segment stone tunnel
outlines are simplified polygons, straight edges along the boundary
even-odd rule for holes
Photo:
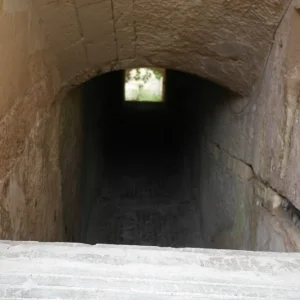
[[[300,145],[299,100],[300,70],[299,1],[281,0],[209,0],[186,1],[130,0],[1,0],[0,5],[0,60],[1,64],[0,105],[0,239],[25,241],[72,242],[172,247],[215,248],[289,252],[300,250]],[[160,103],[124,102],[124,70],[139,67],[162,68],[166,70],[164,101]]]

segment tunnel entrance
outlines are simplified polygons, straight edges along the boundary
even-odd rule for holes
[[[137,68],[133,69],[129,69],[125,70],[124,97],[124,101],[153,102],[164,102],[164,95],[165,91],[164,87],[165,79],[165,70],[161,68]]]
[[[111,72],[94,78],[74,90],[60,104],[60,165],[62,177],[62,221],[64,232],[63,240],[73,242],[174,247],[209,248],[286,251],[298,248],[299,236],[299,211],[290,201],[260,177],[251,163],[254,139],[245,138],[252,134],[253,127],[247,125],[255,120],[239,114],[248,102],[237,100],[236,95],[216,84],[193,75],[173,70],[165,70],[163,101],[125,101],[124,85],[126,76],[124,71]],[[58,222],[59,214],[54,211],[53,222]],[[286,242],[286,231],[293,240]]]
[[[163,102],[147,102],[125,101],[123,92],[124,78],[124,71],[108,73],[93,79],[85,84],[83,96],[84,129],[83,176],[83,214],[82,241],[92,244],[98,243],[182,247],[204,247],[216,231],[230,226],[232,221],[226,214],[227,208],[214,207],[214,200],[209,200],[209,207],[202,211],[208,200],[201,201],[201,180],[205,183],[201,169],[201,156],[205,122],[223,102],[228,92],[212,83],[189,74],[167,70],[166,75],[165,98]]]
[[[167,108],[160,105],[152,108],[150,103],[146,107],[144,102],[136,102],[123,106],[119,113],[119,117],[106,128],[104,143],[103,186],[97,199],[97,203],[91,214],[87,236],[87,242],[94,243],[101,241],[106,243],[119,244],[153,245],[166,246],[184,246],[187,235],[186,231],[190,226],[190,219],[186,216],[188,208],[180,196],[180,187],[181,183],[180,172],[180,145],[176,138],[176,130]]]

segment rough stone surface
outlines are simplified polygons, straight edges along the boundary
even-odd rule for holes
[[[212,118],[206,124],[206,133],[210,141],[230,157],[239,160],[244,166],[246,172],[251,167],[256,179],[253,187],[253,181],[248,181],[248,188],[240,191],[237,195],[245,195],[250,188],[250,193],[246,198],[250,201],[242,201],[244,216],[243,220],[235,219],[236,229],[241,228],[239,221],[247,225],[251,233],[251,243],[255,249],[286,251],[297,251],[299,247],[299,216],[297,212],[293,218],[293,213],[286,214],[270,208],[269,202],[273,194],[287,200],[300,210],[298,173],[299,149],[298,145],[299,139],[297,134],[298,122],[298,103],[299,79],[297,74],[298,60],[296,53],[299,46],[298,37],[294,31],[298,26],[299,14],[295,7],[298,1],[293,1],[277,31],[276,37],[262,81],[255,87],[255,91],[251,97],[228,99],[226,103],[221,101]],[[221,196],[227,198],[226,203],[232,201],[232,196],[222,189]],[[225,155],[221,160],[223,166],[228,163]],[[257,180],[262,188],[259,194],[257,188]],[[228,177],[227,186],[232,186],[232,180]],[[218,182],[214,178],[212,182]],[[238,175],[236,170],[234,176]]]
[[[60,196],[60,173],[58,167],[58,141],[59,127],[57,115],[59,108],[54,105],[54,100],[60,86],[60,80],[54,57],[49,50],[45,39],[45,35],[40,25],[38,16],[31,2],[27,0],[15,1],[0,1],[0,62],[1,66],[0,105],[0,230],[1,238],[20,239],[57,240],[62,239],[62,218]]]
[[[205,245],[243,249],[285,251],[299,251],[300,196],[299,169],[300,154],[299,133],[299,4],[299,0],[229,1],[153,1],[32,0],[1,0],[0,5],[0,62],[2,71],[0,77],[0,237],[6,239],[63,240],[78,236],[79,226],[74,226],[74,218],[78,221],[80,208],[79,197],[80,192],[79,175],[82,137],[79,95],[69,94],[68,98],[75,101],[63,102],[68,90],[63,88],[81,83],[100,73],[120,68],[140,66],[160,66],[197,74],[248,97],[234,97],[224,92],[209,98],[214,105],[203,120],[201,107],[190,106],[184,123],[180,123],[187,130],[183,149],[186,155],[183,171],[188,198],[199,200],[197,208],[207,213],[202,220],[202,228],[206,235]],[[201,102],[205,97],[194,84],[186,84],[183,79],[178,85],[176,98],[185,103]],[[95,191],[86,189],[86,198]],[[93,208],[90,203],[83,208],[89,211]]]
[[[78,241],[81,233],[82,219],[82,207],[83,205],[81,199],[82,194],[81,173],[82,168],[83,132],[83,115],[82,90],[80,87],[73,90],[66,96],[61,101],[60,121],[59,125],[60,129],[59,144],[59,168],[61,171],[61,200],[63,215],[65,240],[69,241]]]
[[[107,246],[103,245],[89,246],[77,244],[57,244],[2,242],[0,246],[0,298],[4,300],[27,299],[50,299],[61,300],[81,298],[81,299],[197,299],[207,300],[214,299],[266,299],[294,300],[300,297],[299,277],[300,273],[300,254],[280,254],[257,252],[185,249],[121,246]]]
[[[157,66],[185,71],[197,74],[202,77],[207,78],[242,94],[250,94],[253,85],[261,75],[272,44],[275,31],[290,1],[282,0],[277,1],[269,0],[257,2],[241,0],[227,1],[220,0],[187,2],[175,0],[165,2],[144,0],[140,1],[128,0],[117,1],[109,0],[102,1],[84,0],[58,0],[54,1],[44,0],[35,0],[48,35],[53,49],[57,56],[62,77],[66,84],[75,80],[84,81],[86,76],[90,77],[97,71],[103,72],[111,69],[138,66]]]
[[[252,158],[252,150],[261,146],[261,127],[257,125],[259,111],[252,108],[258,105],[259,99],[251,99],[245,114],[239,115],[235,112],[246,106],[242,98],[240,103],[235,101],[229,93],[209,83],[200,81],[197,77],[168,72],[167,76],[171,94],[169,103],[174,104],[177,114],[176,121],[181,129],[184,137],[181,141],[186,163],[183,173],[186,191],[185,195],[187,199],[196,199],[204,246],[221,248],[284,251],[299,251],[300,243],[299,213],[296,209],[284,207],[285,200],[297,206],[297,198],[289,198],[286,193],[279,189],[281,182],[278,176],[274,182],[270,183],[266,175],[259,172],[266,166],[262,156],[257,155]],[[261,159],[260,166],[255,167],[256,159]],[[286,183],[285,190],[290,186]],[[267,86],[262,88],[269,90]]]
[[[60,77],[55,57],[49,48],[44,31],[35,7],[30,0],[17,0],[9,1],[0,1],[0,64],[3,71],[0,75],[1,80],[0,91],[0,237],[4,239],[54,241],[65,240],[65,226],[72,228],[74,216],[69,227],[69,221],[72,210],[62,204],[62,197],[65,192],[70,199],[72,193],[76,195],[76,189],[65,184],[64,173],[68,172],[69,180],[76,184],[75,178],[72,174],[72,167],[76,167],[76,154],[68,156],[73,157],[71,169],[70,164],[61,169],[60,161],[65,159],[66,154],[59,149],[64,148],[60,139],[61,131],[76,131],[76,122],[69,122],[67,130],[64,125],[73,110],[62,110],[61,103],[62,93],[58,96],[61,85]],[[69,214],[67,221],[64,215]]]

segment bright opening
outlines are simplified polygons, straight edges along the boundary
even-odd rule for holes
[[[138,68],[134,69],[127,69],[125,72],[125,101],[139,101],[158,102],[162,102],[164,97],[164,91],[165,71],[164,69],[152,68]]]

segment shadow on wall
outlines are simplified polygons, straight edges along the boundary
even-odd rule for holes
[[[246,180],[242,180],[228,166],[230,159],[222,154],[216,154],[216,147],[209,137],[215,129],[213,125],[217,121],[218,115],[233,97],[228,91],[196,76],[174,71],[166,71],[166,97],[164,105],[136,103],[125,103],[123,92],[123,72],[115,72],[93,79],[84,86],[84,148],[82,173],[83,177],[83,215],[82,240],[89,243],[111,243],[153,245],[179,247],[210,247],[217,243],[224,232],[228,232],[228,237],[234,233],[237,239],[231,248],[245,248],[251,238],[251,230],[249,221],[250,209],[248,202],[251,195],[252,185]],[[237,214],[243,216],[237,225]]]
[[[52,146],[43,148],[44,163],[51,162],[51,173],[33,173],[47,177],[53,202],[44,207],[37,207],[52,221],[44,240],[54,240],[52,232],[56,230],[60,240],[78,242],[149,245],[179,247],[207,247],[254,250],[259,249],[268,250],[262,236],[272,236],[271,250],[286,249],[286,234],[282,231],[285,227],[280,225],[286,219],[273,216],[274,208],[270,214],[265,201],[258,205],[259,194],[268,199],[280,196],[255,175],[252,166],[232,155],[231,151],[251,151],[249,143],[245,143],[243,136],[239,136],[240,131],[235,128],[234,118],[243,118],[231,113],[230,105],[234,103],[235,97],[228,91],[210,82],[189,74],[167,70],[166,79],[165,101],[161,103],[136,103],[124,101],[124,73],[120,71],[108,73],[93,79],[80,88],[72,90],[66,98],[56,104],[54,118],[48,125],[49,134],[42,139]],[[60,187],[58,183],[60,176],[53,177],[60,172],[61,177],[62,210],[55,206]],[[60,154],[60,168],[55,167],[57,151],[59,147]],[[288,235],[296,242],[298,233],[293,230],[293,237],[290,231]],[[273,223],[279,224],[277,229],[270,227]],[[287,222],[296,215],[293,211]],[[224,148],[225,142],[233,147]],[[32,182],[38,185],[40,179]],[[58,114],[61,122],[56,122]],[[42,222],[34,224],[39,226]]]
[[[73,90],[61,101],[60,120],[60,166],[62,178],[62,204],[64,227],[63,229],[66,241],[72,242],[79,241],[80,237],[82,222],[81,184],[82,170],[83,143],[84,139],[83,132],[83,109],[82,88],[80,87]]]

